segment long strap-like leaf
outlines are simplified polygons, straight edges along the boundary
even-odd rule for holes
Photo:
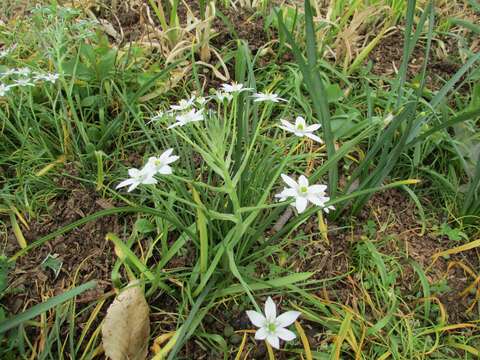
[[[14,316],[0,323],[0,333],[3,333],[22,324],[23,323],[36,317],[52,308],[57,306],[92,288],[96,287],[96,281],[89,281],[89,282],[67,291],[60,295],[58,295],[42,303],[36,305],[32,307],[24,312]]]

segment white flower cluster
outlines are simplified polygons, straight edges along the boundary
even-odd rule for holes
[[[3,72],[0,72],[0,80],[3,82],[0,82],[0,97],[4,97],[12,88],[17,87],[33,87],[39,82],[44,82],[55,83],[58,79],[60,75],[53,73],[42,73],[33,71],[27,67],[21,68],[13,68]],[[9,84],[5,84],[5,80],[9,80]]]
[[[214,95],[209,97],[197,97],[194,95],[187,99],[183,99],[177,104],[170,106],[170,109],[164,112],[161,111],[151,118],[151,122],[154,122],[169,116],[174,118],[176,122],[167,127],[170,129],[180,126],[184,126],[192,122],[196,122],[204,120],[204,105],[210,100],[215,100],[222,104],[230,102],[233,98],[235,93],[240,93],[246,91],[250,91],[253,89],[244,87],[243,84],[233,82],[230,84],[223,84],[219,90],[216,90]],[[254,102],[263,102],[268,101],[276,103],[287,100],[280,98],[277,94],[271,93],[255,93],[252,96]]]
[[[140,184],[156,184],[157,180],[154,176],[158,174],[163,175],[168,175],[172,173],[172,168],[168,165],[174,162],[180,157],[176,156],[172,156],[173,150],[170,148],[162,153],[159,157],[150,157],[145,165],[142,169],[130,168],[128,171],[130,178],[123,181],[117,185],[117,189],[122,187],[129,186],[127,191],[130,192],[137,188]]]
[[[255,334],[255,339],[260,340],[265,340],[272,346],[277,349],[279,349],[279,340],[290,341],[296,338],[296,335],[291,331],[285,328],[294,323],[301,313],[297,311],[289,311],[277,316],[276,305],[270,296],[265,303],[264,314],[252,310],[246,311],[248,317],[252,324],[259,328]]]
[[[251,88],[247,88],[242,84],[234,82],[230,84],[223,84],[220,90],[216,90],[215,95],[206,98],[193,95],[187,99],[183,99],[177,104],[171,105],[167,111],[158,113],[151,119],[151,123],[167,117],[174,118],[175,122],[166,128],[171,129],[184,126],[190,123],[204,121],[204,106],[211,98],[221,103],[232,101],[235,94],[252,90]],[[297,209],[298,213],[304,212],[310,203],[320,207],[327,213],[335,207],[325,205],[330,199],[326,194],[326,185],[309,185],[309,180],[303,175],[299,176],[298,182],[285,174],[281,174],[282,178],[289,187],[285,187],[282,192],[275,196],[282,202],[292,197],[295,201],[291,204]],[[133,191],[139,184],[156,184],[155,174],[171,174],[170,166],[167,171],[154,170],[149,165],[154,158],[150,158],[146,166],[140,170],[133,168],[129,170],[130,178],[119,184],[116,188],[130,185],[128,192]],[[299,137],[306,137],[319,143],[323,143],[320,137],[313,133],[321,128],[320,124],[307,125],[304,117],[298,116],[294,124],[282,119],[279,127]],[[263,93],[259,92],[252,95],[253,102],[270,102],[277,103],[281,101],[287,101],[274,93]],[[178,157],[169,157],[172,152],[171,148],[160,156],[162,167],[178,159]]]
[[[216,91],[212,97],[207,98],[192,96],[188,99],[181,100],[178,104],[173,105],[165,112],[160,112],[151,119],[151,121],[158,121],[166,116],[173,117],[176,122],[168,126],[169,129],[204,120],[204,105],[210,99],[214,99],[221,104],[231,101],[236,94],[246,91],[251,91],[252,89],[244,87],[242,83],[222,84],[221,89]],[[278,349],[280,345],[280,340],[289,341],[295,339],[296,335],[286,328],[294,323],[301,313],[296,311],[289,311],[277,317],[275,302],[269,297],[265,304],[265,314],[254,311],[247,311],[247,315],[252,323],[259,328],[256,332],[255,339],[267,341],[271,346]],[[304,212],[310,203],[320,207],[327,213],[335,207],[325,205],[331,199],[326,195],[327,185],[310,185],[308,180],[304,175],[300,175],[297,181],[285,174],[280,174],[287,186],[280,193],[275,195],[281,202],[291,198],[295,200],[292,204],[297,209],[298,213]],[[119,183],[116,188],[128,186],[128,193],[142,184],[157,184],[156,174],[167,175],[173,173],[170,164],[178,160],[179,156],[172,156],[173,149],[168,149],[158,157],[151,157],[142,169],[130,168],[128,172],[130,178]],[[298,116],[294,124],[282,119],[279,127],[301,138],[305,137],[322,144],[322,139],[313,133],[321,128],[320,124],[308,125],[303,117]],[[273,93],[256,93],[252,95],[253,102],[263,102],[267,101],[275,103],[285,100]]]
[[[10,53],[14,51],[17,45],[15,44],[11,46],[0,50],[0,59],[7,57]]]

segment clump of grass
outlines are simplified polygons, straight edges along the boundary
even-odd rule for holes
[[[139,217],[134,228],[119,234],[108,233],[106,240],[114,244],[117,257],[112,273],[112,283],[118,291],[128,279],[141,279],[149,302],[157,308],[166,297],[176,302],[169,341],[156,357],[179,358],[184,345],[193,338],[227,357],[250,349],[246,334],[238,350],[206,325],[206,317],[222,302],[239,301],[244,309],[260,309],[259,295],[283,295],[302,315],[296,329],[300,341],[286,344],[285,351],[311,358],[365,358],[457,356],[460,350],[476,356],[474,323],[449,324],[442,302],[433,295],[425,270],[413,262],[418,292],[414,301],[396,287],[403,269],[397,257],[380,252],[378,243],[366,236],[352,248],[353,270],[329,281],[312,279],[313,271],[296,272],[277,263],[288,244],[301,240],[304,224],[317,214],[320,239],[328,238],[329,223],[358,214],[375,192],[400,186],[413,200],[420,211],[426,232],[425,207],[415,185],[427,180],[437,184],[435,191],[453,193],[456,214],[470,220],[479,217],[478,194],[480,166],[468,166],[471,155],[459,150],[458,141],[449,129],[461,126],[477,130],[480,109],[473,95],[469,107],[458,111],[451,103],[457,88],[472,81],[480,54],[471,54],[461,68],[435,93],[426,90],[426,76],[435,30],[435,7],[431,1],[420,12],[414,0],[404,2],[388,1],[390,22],[398,22],[405,11],[405,41],[401,66],[395,79],[387,80],[387,90],[370,77],[362,64],[372,46],[340,69],[320,58],[323,51],[347,25],[361,2],[341,1],[331,8],[330,19],[337,22],[318,47],[318,31],[310,1],[305,1],[303,14],[281,7],[277,19],[281,50],[292,49],[296,63],[259,65],[262,53],[252,54],[247,44],[239,40],[237,49],[226,56],[234,66],[236,83],[226,83],[220,88],[201,88],[199,78],[202,64],[191,61],[192,78],[171,85],[175,72],[200,49],[207,55],[208,33],[192,54],[176,53],[179,62],[165,61],[142,72],[142,68],[152,60],[139,48],[132,46],[127,54],[109,44],[108,38],[83,22],[80,12],[52,6],[37,9],[31,20],[22,24],[27,29],[43,29],[43,37],[30,33],[7,52],[0,73],[22,66],[33,72],[59,74],[53,85],[10,87],[0,99],[1,143],[1,200],[22,249],[5,260],[4,278],[15,260],[60,235],[96,219],[109,215],[135,214]],[[111,292],[85,309],[78,309],[70,299],[91,286],[89,282],[0,323],[0,332],[11,331],[2,344],[2,352],[17,351],[22,355],[92,358],[101,352],[97,319]],[[72,162],[80,171],[79,177],[100,193],[128,204],[97,212],[27,244],[20,233],[25,211],[34,216],[57,191],[50,177],[62,175],[61,165]],[[319,289],[351,275],[356,300],[349,305],[319,294]],[[172,3],[169,22],[162,8],[153,7],[171,48],[180,42],[176,1]],[[305,117],[307,125],[321,123],[320,138],[312,142],[301,128],[285,133],[281,120],[293,121],[297,116]],[[422,39],[424,59],[414,83],[406,77],[409,58]],[[40,327],[44,346],[39,350],[22,326]],[[142,168],[129,172],[122,162],[133,152],[143,159]],[[173,259],[181,257],[187,248],[194,254],[183,268],[170,268]],[[324,338],[313,349],[304,331],[309,326]],[[78,335],[75,318],[90,311],[86,327]],[[127,185],[135,185],[130,194],[114,188],[130,175]],[[327,183],[312,201],[309,185]],[[66,340],[59,335],[64,326],[71,330]],[[292,184],[304,174],[310,183]],[[27,341],[13,341],[13,330]],[[169,148],[170,164],[160,154]],[[202,2],[202,15],[206,17],[208,2]],[[313,205],[304,209],[304,195]],[[438,152],[443,159],[429,163]],[[460,196],[456,186],[466,184]],[[261,278],[257,268],[268,269]]]

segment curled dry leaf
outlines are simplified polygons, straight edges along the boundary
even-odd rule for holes
[[[150,329],[149,314],[149,307],[144,296],[143,289],[137,281],[129,284],[126,289],[121,292],[109,307],[102,328],[102,336],[103,346],[106,357],[115,360],[141,360],[146,359],[147,355]]]

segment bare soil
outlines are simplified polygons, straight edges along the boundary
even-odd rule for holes
[[[428,280],[433,284],[445,281],[450,290],[436,294],[445,307],[450,323],[470,322],[476,314],[467,311],[473,300],[472,294],[460,298],[459,294],[473,281],[459,266],[449,270],[448,265],[455,261],[464,264],[473,269],[480,269],[480,255],[477,249],[451,256],[448,260],[440,257],[434,264],[432,258],[437,252],[455,246],[445,237],[428,231],[421,235],[416,207],[401,191],[391,190],[375,195],[353,224],[329,223],[329,244],[317,235],[307,244],[292,244],[286,250],[289,255],[287,261],[295,271],[315,271],[314,279],[329,279],[346,273],[355,265],[351,250],[364,234],[362,226],[371,219],[377,226],[376,238],[371,240],[379,244],[379,250],[398,258],[404,268],[397,285],[404,294],[412,294],[418,291],[418,278],[408,260],[412,259],[425,269]],[[112,290],[111,272],[116,256],[110,243],[104,241],[107,232],[119,233],[125,223],[131,226],[131,219],[114,216],[95,220],[57,238],[19,258],[10,276],[9,288],[13,291],[3,299],[5,305],[10,312],[17,313],[60,293],[71,287],[73,283],[81,284],[93,279],[97,280],[99,287],[76,298],[77,303],[91,303]],[[79,219],[98,211],[118,204],[109,199],[102,198],[94,191],[73,180],[63,178],[58,180],[58,186],[66,190],[61,196],[53,200],[48,213],[37,219],[29,219],[29,229],[22,228],[28,243],[33,241]],[[403,51],[403,37],[399,30],[382,40],[372,51],[369,58],[373,64],[373,74],[393,77],[400,64]],[[268,35],[252,13],[223,10],[239,37],[247,41],[251,50],[255,52],[268,41]],[[244,309],[225,302],[204,320],[204,325],[213,333],[224,334],[226,325],[231,325],[235,330],[251,328]],[[127,10],[123,7],[114,17],[103,8],[98,14],[107,19],[117,31],[125,33],[125,41],[131,41],[142,35],[140,26],[142,18],[141,8]],[[461,66],[454,56],[443,58],[432,56],[428,70],[427,86],[433,91],[442,86],[442,79],[449,79]],[[353,306],[358,296],[358,287],[353,276],[330,284],[316,295]],[[235,39],[223,21],[217,18],[213,26],[218,34],[212,40],[212,46],[221,48]],[[210,354],[194,341],[190,341],[183,351],[184,358],[207,359],[218,359],[217,354]],[[423,48],[414,49],[407,76],[411,79],[419,72],[424,56]],[[47,255],[53,255],[63,264],[57,277],[52,270],[41,266]],[[174,268],[187,267],[195,253],[189,248],[184,256],[173,259],[169,265]],[[318,218],[312,217],[300,231],[307,235],[318,234]],[[11,232],[8,236],[6,252],[9,256],[18,251],[18,243]],[[174,312],[177,305],[172,298],[163,297],[154,301]],[[265,347],[259,343],[254,352],[254,358],[265,358]],[[312,344],[316,343],[315,335],[318,329],[311,325],[306,331]],[[447,39],[448,54],[458,54],[456,44]],[[129,164],[138,166],[142,156],[132,155],[128,160]],[[163,315],[152,314],[152,321],[162,321]],[[165,322],[165,330],[173,330],[174,322]]]
[[[91,280],[97,280],[97,288],[83,294],[76,299],[80,303],[94,301],[107,292],[112,289],[110,279],[111,270],[116,258],[111,244],[105,240],[105,235],[109,232],[119,232],[124,221],[117,216],[108,216],[93,221],[55,238],[55,239],[17,259],[13,272],[10,276],[9,287],[13,292],[4,299],[7,307],[12,313],[16,313],[43,301],[47,298],[63,292],[75,284],[81,284]],[[59,186],[66,190],[61,196],[53,200],[49,208],[49,212],[37,219],[29,219],[29,229],[22,229],[28,244],[54,231],[100,210],[115,206],[112,201],[102,198],[91,189],[86,188],[81,184],[66,177],[59,181]],[[41,265],[49,255],[54,257],[63,264],[57,277],[52,269]],[[10,231],[6,251],[9,256],[19,250],[17,241]]]
[[[474,279],[468,278],[465,272],[458,267],[449,270],[448,265],[454,262],[462,263],[473,269],[480,269],[480,252],[476,249],[456,254],[447,259],[442,257],[434,261],[434,255],[444,250],[450,249],[460,245],[451,242],[445,235],[441,235],[429,229],[428,223],[426,232],[421,234],[421,225],[415,205],[406,195],[398,190],[391,190],[375,194],[358,220],[363,224],[368,219],[373,219],[377,224],[378,228],[387,225],[382,231],[377,233],[377,240],[384,239],[390,239],[379,250],[384,253],[398,257],[403,267],[403,272],[397,284],[405,295],[412,294],[419,289],[418,275],[414,271],[409,261],[414,260],[423,269],[428,280],[433,285],[440,284],[443,280],[448,285],[449,291],[438,293],[433,292],[432,296],[438,296],[445,308],[450,323],[458,323],[466,321],[471,321],[478,315],[473,311],[467,311],[473,300],[472,296],[468,295],[464,297],[459,296],[460,292],[472,283]],[[441,223],[440,219],[429,219],[437,224]]]
[[[403,54],[403,46],[404,42],[403,31],[398,27],[395,31],[384,37],[376,47],[372,51],[369,56],[369,60],[373,62],[372,72],[373,74],[392,78],[395,77],[400,68]],[[443,39],[448,56],[438,56],[438,52],[431,50],[427,70],[426,86],[431,90],[437,90],[457,72],[461,65],[458,59],[459,54],[457,44],[452,38],[446,37]],[[425,50],[423,44],[417,44],[412,53],[407,70],[407,79],[412,80],[415,76],[420,74],[425,56]]]
[[[377,226],[376,239],[371,239],[379,244],[379,251],[397,257],[405,269],[397,284],[403,294],[414,294],[418,289],[418,279],[407,259],[414,259],[424,269],[430,269],[425,273],[432,285],[444,279],[452,290],[437,295],[445,307],[450,323],[458,323],[472,320],[474,314],[466,311],[473,300],[471,296],[459,297],[459,293],[473,281],[459,267],[447,272],[449,261],[462,262],[474,270],[480,268],[480,254],[475,250],[452,256],[449,260],[440,258],[433,264],[432,256],[443,249],[450,248],[451,244],[446,238],[427,231],[422,236],[414,204],[401,191],[391,190],[375,195],[356,220],[353,228],[329,223],[329,245],[318,236],[318,220],[314,217],[300,230],[306,234],[317,234],[307,248],[307,253],[300,256],[299,250],[302,244],[292,245],[286,250],[289,255],[288,261],[295,271],[316,271],[315,279],[326,279],[345,274],[354,266],[351,250],[364,234],[361,226],[371,219]],[[118,233],[126,220],[113,216],[96,220],[57,238],[19,258],[10,277],[10,288],[18,291],[7,296],[4,302],[10,312],[17,313],[69,288],[75,280],[77,285],[93,279],[98,281],[99,287],[76,298],[76,302],[81,304],[95,301],[112,289],[110,274],[116,258],[111,245],[105,241],[105,233],[112,231]],[[50,212],[39,219],[30,221],[30,230],[23,229],[29,242],[81,218],[102,209],[117,205],[109,200],[100,198],[93,190],[86,188],[77,182],[63,178],[58,185],[65,189],[64,194],[52,202]],[[242,308],[232,302],[220,304],[216,310],[204,320],[204,325],[209,331],[224,336],[227,326],[232,326],[235,330],[252,328]],[[360,294],[354,277],[347,276],[343,280],[329,283],[316,296],[354,306]],[[221,355],[208,353],[195,341],[190,341],[182,351],[184,358],[207,359],[218,359]],[[41,263],[48,254],[54,254],[64,263],[57,278],[50,269],[42,268]],[[162,296],[152,302],[174,313],[177,305],[172,297]],[[187,251],[185,255],[172,260],[169,266],[182,268],[188,266],[189,260],[196,253]],[[317,334],[323,330],[316,325],[306,323],[305,328],[312,345],[317,344]],[[164,321],[163,331],[174,330],[175,319],[153,314],[152,321]],[[8,255],[18,250],[17,242],[13,236],[9,236]],[[255,358],[263,358],[266,349],[260,343],[253,349]],[[238,336],[230,335],[225,339],[233,343],[238,341]],[[274,299],[281,303],[281,296]]]

